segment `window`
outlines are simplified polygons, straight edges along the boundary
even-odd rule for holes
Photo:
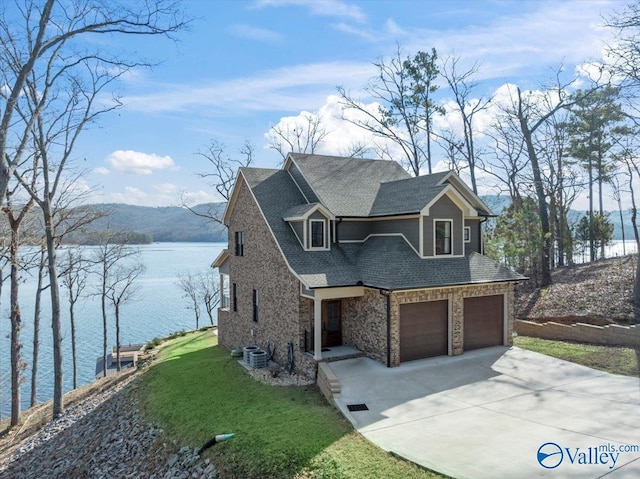
[[[253,320],[254,322],[258,322],[258,291],[254,289],[253,292]]]
[[[435,255],[452,255],[452,220],[435,220]]]
[[[311,232],[311,248],[326,248],[325,235],[325,220],[310,220]]]
[[[244,256],[244,235],[242,231],[236,231],[235,234],[235,256]]]
[[[222,294],[222,298],[221,309],[229,309],[230,305],[230,291],[229,276],[226,274],[221,274],[220,279]]]
[[[465,243],[469,243],[471,240],[471,227],[467,226],[465,226],[464,229],[464,241]]]
[[[236,312],[238,311],[237,290],[237,284],[235,283],[234,282],[232,287],[233,297],[233,311]]]

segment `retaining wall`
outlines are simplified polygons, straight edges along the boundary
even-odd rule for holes
[[[631,347],[640,347],[640,329],[637,325],[628,326],[612,325],[602,326],[598,326],[581,323],[566,325],[552,322],[538,323],[521,320],[515,320],[515,331],[520,335],[555,340],[568,340],[594,344],[607,345],[617,345]]]

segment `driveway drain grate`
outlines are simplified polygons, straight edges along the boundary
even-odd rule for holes
[[[346,406],[350,412],[359,411],[364,411],[369,410],[369,409],[366,404],[350,404]]]

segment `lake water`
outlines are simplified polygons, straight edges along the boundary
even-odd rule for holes
[[[140,288],[135,301],[122,307],[121,314],[121,343],[145,343],[156,337],[164,337],[175,331],[195,329],[194,312],[187,308],[190,304],[176,284],[176,275],[189,271],[205,271],[226,245],[225,243],[158,243],[140,247],[146,270],[138,281]],[[87,384],[94,380],[96,358],[102,355],[102,321],[99,298],[95,297],[80,302],[76,305],[78,372],[78,385]],[[0,418],[6,418],[10,412],[10,357],[9,286],[8,281],[4,284],[0,307]],[[29,406],[30,390],[32,342],[33,301],[35,293],[35,279],[25,275],[25,283],[21,285],[21,294],[23,359],[30,365],[24,373],[25,380],[22,390],[23,409]],[[38,379],[38,399],[42,402],[52,397],[52,356],[49,299],[46,292],[43,296],[43,307],[40,330],[41,342]],[[62,310],[64,360],[63,367],[65,392],[72,388],[70,329],[65,292],[62,288],[63,297]],[[623,251],[622,242],[617,241],[607,249],[607,257],[622,255]],[[115,346],[115,326],[112,318],[108,325],[108,348]],[[628,240],[624,249],[626,254],[636,252],[635,242]],[[209,323],[205,311],[200,320],[201,327]],[[582,259],[576,255],[576,262]]]
[[[196,325],[193,311],[188,309],[189,303],[176,283],[177,275],[185,272],[205,271],[226,245],[225,243],[157,243],[140,247],[146,271],[136,282],[141,288],[134,301],[121,307],[121,344],[145,343],[156,337],[164,337],[175,331],[195,329]],[[102,355],[102,320],[99,297],[93,297],[76,303],[76,341],[78,364],[78,385],[87,384],[94,380],[96,358]],[[9,282],[4,283],[0,307],[0,420],[10,415],[10,359]],[[31,361],[33,333],[33,306],[36,284],[35,278],[25,275],[25,283],[21,285],[20,297],[23,326],[21,336],[23,344],[22,357],[30,366],[24,371],[25,380],[22,390],[23,409],[28,407],[30,395]],[[43,295],[40,334],[41,345],[38,364],[38,401],[51,399],[53,391],[52,377],[53,373],[49,298],[46,290]],[[65,392],[72,389],[72,373],[70,328],[66,293],[61,284],[62,301],[62,324],[64,357],[63,368]],[[115,346],[115,320],[111,319],[108,325],[108,348]],[[200,327],[210,324],[205,310],[200,319]],[[108,313],[113,316],[111,308]]]

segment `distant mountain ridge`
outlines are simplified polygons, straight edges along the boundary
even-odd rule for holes
[[[105,216],[98,219],[87,226],[84,232],[74,232],[65,240],[70,243],[82,242],[82,237],[94,233],[108,230],[137,233],[151,236],[154,242],[227,242],[227,236],[226,227],[210,219],[200,216],[182,207],[149,207],[115,203],[111,204],[92,204],[78,207],[105,214]],[[192,208],[197,213],[204,215],[211,211],[221,215],[224,210],[226,203],[212,203],[198,205]]]
[[[227,232],[226,227],[214,221],[196,214],[183,207],[149,207],[116,203],[111,204],[91,204],[80,207],[103,213],[108,215],[95,221],[86,227],[87,232],[101,232],[110,229],[114,231],[123,231],[151,235],[154,242],[227,242]],[[492,195],[480,196],[496,214],[500,214],[508,206],[510,201],[508,197]],[[208,203],[198,205],[192,208],[197,213],[204,215],[211,213],[221,216],[227,203]],[[614,225],[614,240],[622,240],[622,231],[618,211],[611,211],[610,219]],[[625,234],[626,240],[633,240],[633,235],[630,211],[623,211]],[[572,223],[577,222],[586,212],[577,210],[571,210],[569,216]],[[67,242],[81,242],[83,233],[75,232],[67,238]]]

